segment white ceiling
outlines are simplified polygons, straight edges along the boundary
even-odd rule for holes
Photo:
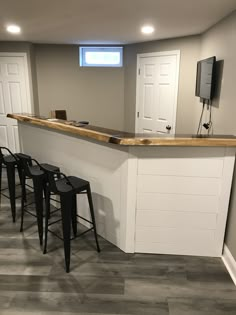
[[[236,0],[0,0],[0,40],[15,41],[28,41],[36,43],[95,44],[123,44],[183,36],[201,33],[213,25],[221,19],[236,9]],[[5,32],[5,25],[15,23],[22,27],[22,33],[19,35],[12,35]],[[146,36],[140,33],[140,27],[144,24],[153,24],[156,29],[154,34]]]

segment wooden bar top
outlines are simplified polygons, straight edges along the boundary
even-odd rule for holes
[[[7,117],[26,123],[43,127],[68,133],[97,140],[102,142],[128,146],[198,146],[202,147],[217,146],[221,146],[236,147],[236,136],[224,135],[201,136],[191,135],[177,135],[145,134],[131,133],[98,127],[90,125],[84,125],[75,121],[68,121],[56,119],[46,118],[45,117],[28,114],[8,114]]]

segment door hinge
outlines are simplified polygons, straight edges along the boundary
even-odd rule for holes
[[[141,72],[140,68],[139,67],[138,72],[139,76]]]
[[[139,118],[139,112],[137,112],[137,118]]]

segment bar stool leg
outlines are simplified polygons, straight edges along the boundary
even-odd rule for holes
[[[46,202],[47,190],[46,181],[44,179],[43,184],[43,195],[45,199],[45,204],[46,206]],[[42,214],[46,216],[46,207],[45,209],[45,213]],[[49,218],[50,220],[50,215]]]
[[[20,182],[21,186],[23,185],[23,170],[21,168],[19,164],[17,164],[17,168]],[[25,203],[26,201],[26,191],[24,186],[24,190],[22,190],[22,193],[25,195],[23,195]],[[25,182],[24,184],[25,186]]]
[[[22,190],[21,199],[21,221],[20,232],[24,231],[23,230],[24,216],[24,206],[25,206],[24,204],[26,200],[24,199],[26,199],[25,196],[26,195],[25,188],[25,176],[26,175],[22,174],[22,179],[21,192]]]
[[[90,185],[88,185],[88,187],[86,191],[87,191],[87,196],[89,204],[91,216],[93,224],[94,234],[97,248],[97,252],[100,252],[100,249],[98,241],[97,234],[95,218],[93,204],[91,190]]]
[[[7,164],[6,166],[7,170],[8,186],[10,198],[11,209],[12,213],[13,222],[15,222],[16,216],[15,196],[15,166],[12,164]]]
[[[64,250],[65,260],[66,272],[69,273],[70,269],[70,251],[71,223],[71,217],[72,201],[72,197],[71,195],[67,196],[60,195],[61,200],[61,204],[62,222],[63,235],[64,245]]]
[[[40,178],[33,178],[34,193],[35,201],[36,212],[37,218],[38,230],[40,245],[43,245],[43,194],[42,179]]]
[[[45,195],[45,233],[44,248],[43,253],[46,254],[47,252],[47,247],[48,231],[48,223],[50,215],[50,193],[49,189],[46,188]]]
[[[77,233],[77,203],[76,196],[75,194],[72,198],[72,210],[71,214],[72,222],[72,226],[74,237],[76,237]]]

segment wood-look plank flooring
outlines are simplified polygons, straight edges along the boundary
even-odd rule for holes
[[[0,210],[0,315],[79,315],[84,314],[94,315],[102,314],[111,315],[116,314],[129,315],[133,314],[140,315],[236,315],[236,289],[221,260],[213,258],[161,255],[133,254],[126,254],[102,238],[99,238],[102,252],[98,254],[95,249],[93,234],[89,234],[72,242],[71,271],[68,275],[64,270],[64,259],[61,241],[49,234],[48,254],[43,255],[40,249],[38,239],[36,227],[31,217],[27,216],[25,233],[19,233],[19,209],[17,223],[13,224],[11,220],[10,209],[6,201],[2,199],[3,203]]]

